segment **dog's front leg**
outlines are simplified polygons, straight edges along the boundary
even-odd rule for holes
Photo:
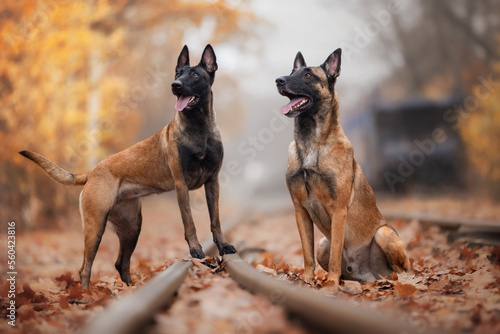
[[[301,240],[304,260],[304,274],[303,279],[305,283],[311,283],[314,279],[315,260],[314,257],[314,238],[313,223],[308,213],[301,204],[294,201],[295,207],[295,212],[297,225],[299,232]]]
[[[213,242],[217,245],[219,252],[220,256],[227,254],[232,254],[237,252],[233,245],[227,243],[223,235],[221,228],[219,212],[219,183],[217,177],[215,177],[215,180],[211,180],[205,184],[205,191],[208,209],[211,222],[211,231],[213,235]]]
[[[178,202],[184,227],[185,233],[185,239],[187,242],[189,247],[190,253],[193,258],[197,258],[201,259],[205,257],[205,255],[199,242],[197,238],[195,225],[193,220],[189,202],[189,194],[188,189],[185,183],[177,182],[175,186]]]
[[[347,205],[340,209],[332,209],[329,213],[332,218],[330,236],[331,234],[331,241],[330,256],[328,269],[328,282],[331,282],[331,285],[327,285],[327,291],[336,292],[339,288],[341,272],[341,266],[342,254],[344,243],[344,238],[347,210]]]

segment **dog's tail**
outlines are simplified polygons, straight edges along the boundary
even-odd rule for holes
[[[381,226],[377,231],[374,237],[375,242],[382,250],[387,260],[389,267],[394,271],[398,273],[410,270],[410,263],[406,252],[404,243],[392,228],[388,226]]]
[[[317,260],[320,265],[324,270],[328,272],[329,264],[330,252],[331,244],[329,240],[325,237],[323,237],[319,242],[318,248],[316,254]]]
[[[411,270],[410,263],[406,252],[404,243],[393,229],[389,226],[382,226],[377,231],[374,237],[375,242],[380,248],[385,256],[388,265],[391,270],[398,273]],[[319,243],[317,251],[317,260],[321,267],[326,271],[328,271],[331,245],[329,240],[326,238],[322,238]]]
[[[46,174],[50,176],[54,180],[65,185],[85,185],[87,181],[87,173],[83,174],[74,174],[66,170],[39,154],[29,151],[21,151],[20,154],[34,162],[42,168]]]

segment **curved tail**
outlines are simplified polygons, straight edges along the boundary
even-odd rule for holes
[[[410,270],[410,263],[406,252],[404,243],[392,228],[388,226],[381,226],[377,231],[374,237],[374,239],[377,244],[382,250],[386,257],[387,261],[389,265],[392,270],[398,273]]]
[[[20,154],[34,162],[42,168],[46,174],[50,176],[54,180],[65,185],[85,185],[87,181],[87,173],[83,174],[74,174],[66,170],[39,154],[29,151],[21,151]]]
[[[376,278],[386,275],[385,268],[389,269],[397,273],[411,270],[410,262],[406,252],[405,246],[403,242],[394,230],[389,226],[386,225],[379,228],[375,234],[374,239],[375,243],[380,247],[378,252],[374,253],[373,246],[371,250],[370,261],[371,269]],[[318,262],[323,269],[327,272],[329,267],[330,251],[331,244],[327,238],[322,238],[319,243],[317,251],[317,258]],[[360,280],[362,276],[354,277],[354,279]],[[349,274],[346,274],[343,270],[342,274],[349,277]],[[350,277],[353,277],[351,273]]]

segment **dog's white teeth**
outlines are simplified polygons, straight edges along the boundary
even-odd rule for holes
[[[305,98],[303,99],[297,104],[290,107],[290,110],[292,110],[300,107],[308,102],[308,100],[309,99]]]
[[[193,102],[195,98],[193,95],[190,100],[189,101],[189,102]]]

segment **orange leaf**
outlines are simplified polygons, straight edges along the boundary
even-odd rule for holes
[[[401,298],[406,298],[410,296],[415,295],[417,294],[417,290],[413,285],[409,284],[399,283],[401,282],[397,281],[394,284],[394,288],[395,296]]]
[[[430,284],[429,286],[429,290],[432,291],[439,291],[444,289],[448,286],[450,282],[447,275],[446,277],[445,277],[445,278],[439,281],[436,281]]]
[[[63,309],[69,309],[69,305],[68,300],[69,302],[69,297],[67,296],[61,296],[60,301],[59,299],[59,304],[62,310]]]

